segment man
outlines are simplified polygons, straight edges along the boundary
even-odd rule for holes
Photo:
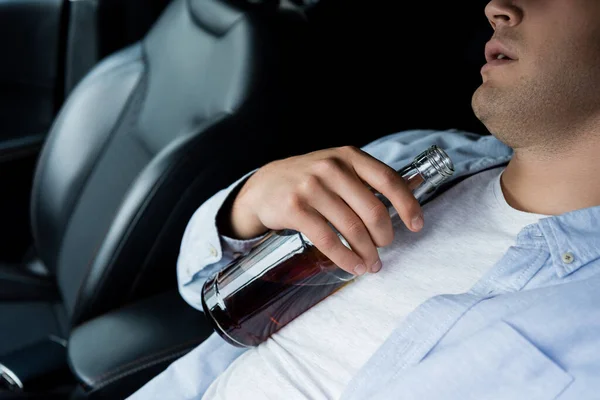
[[[247,252],[268,229],[292,228],[303,232],[339,266],[362,277],[306,312],[258,347],[246,350],[231,347],[215,334],[136,393],[132,399],[463,399],[593,399],[600,394],[600,181],[600,4],[597,0],[492,0],[484,11],[496,33],[486,46],[487,63],[481,70],[483,82],[473,95],[473,111],[493,135],[481,137],[465,132],[407,131],[381,138],[359,150],[352,148],[328,149],[273,162],[249,174],[202,205],[190,222],[182,243],[178,271],[181,293],[189,303],[200,310],[200,289],[206,277],[228,263],[236,252]],[[410,162],[412,157],[433,143],[445,149],[453,160],[456,171],[449,186],[420,206],[393,170]],[[365,187],[366,182],[390,199],[398,213],[391,216]],[[325,221],[331,221],[350,243],[352,251],[342,245]]]

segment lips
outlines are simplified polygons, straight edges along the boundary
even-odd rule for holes
[[[493,39],[488,42],[485,47],[485,56],[487,63],[482,67],[481,72],[482,74],[491,69],[497,67],[506,65],[511,64],[517,61],[518,59],[516,52],[503,43],[496,39]]]
[[[488,41],[485,47],[485,57],[487,62],[490,63],[494,61],[499,59],[498,57],[502,55],[505,56],[500,60],[514,61],[518,60],[518,58],[515,51],[511,49],[507,46],[498,40],[495,39]]]

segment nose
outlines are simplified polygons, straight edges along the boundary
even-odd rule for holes
[[[493,28],[495,30],[502,26],[512,27],[517,25],[521,22],[523,14],[521,9],[514,5],[514,0],[493,0],[489,2],[485,8],[485,14]]]

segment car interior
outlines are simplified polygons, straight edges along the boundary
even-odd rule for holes
[[[471,112],[470,97],[481,81],[478,69],[485,63],[483,49],[492,32],[483,13],[486,2],[411,2],[331,0],[0,0],[0,222],[0,399],[124,399],[213,333],[203,314],[185,303],[177,291],[176,266],[179,246],[188,220],[202,203],[246,173],[276,159],[341,145],[362,146],[380,137],[406,129],[463,129],[483,135],[489,134]]]

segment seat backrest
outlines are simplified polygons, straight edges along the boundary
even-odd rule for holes
[[[32,195],[32,225],[37,252],[50,271],[55,274],[67,313],[73,325],[137,297],[175,285],[175,264],[183,229],[196,208],[209,197],[248,171],[274,159],[306,151],[319,145],[315,142],[290,140],[283,132],[296,137],[307,117],[298,120],[291,117],[298,104],[306,104],[306,96],[310,94],[310,78],[303,79],[309,46],[306,42],[304,21],[299,14],[278,9],[274,1],[256,2],[237,0],[174,0],[143,40],[105,59],[87,75],[68,98],[54,124],[39,160]]]
[[[78,0],[65,3],[67,17],[66,22],[64,73],[64,93],[66,97],[87,73],[102,59],[142,39],[156,21],[171,0]]]

